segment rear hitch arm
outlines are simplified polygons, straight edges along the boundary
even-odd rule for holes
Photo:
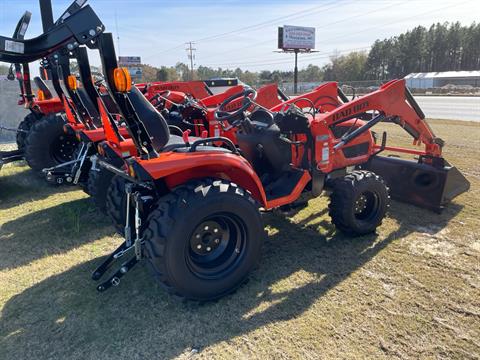
[[[93,272],[92,277],[93,280],[99,280],[111,266],[115,260],[123,256],[132,249],[134,250],[134,255],[121,265],[119,269],[105,281],[97,286],[97,291],[102,292],[113,286],[118,286],[121,280],[120,279],[130,271],[143,257],[142,249],[144,242],[141,236],[141,229],[142,223],[140,213],[146,202],[150,201],[154,198],[150,196],[142,196],[140,191],[131,192],[134,190],[134,185],[131,184],[126,186],[127,199],[133,200],[135,207],[135,239],[133,243],[127,239],[111,254],[107,257],[103,263]],[[129,200],[127,200],[127,214],[126,223],[128,224],[130,221]]]

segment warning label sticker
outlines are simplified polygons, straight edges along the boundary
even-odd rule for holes
[[[24,44],[20,42],[17,42],[9,40],[5,40],[5,51],[17,53],[22,54],[24,53]]]

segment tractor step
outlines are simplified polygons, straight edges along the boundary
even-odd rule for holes
[[[299,169],[291,169],[291,170],[282,174],[282,176],[266,185],[265,183],[265,191],[268,201],[271,201],[278,198],[284,197],[292,193],[292,192],[304,174],[304,171]]]

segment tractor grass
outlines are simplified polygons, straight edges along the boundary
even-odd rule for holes
[[[397,202],[393,203],[389,216],[375,235],[352,239],[336,233],[329,221],[324,197],[311,201],[308,207],[287,217],[274,213],[264,215],[269,234],[263,249],[263,260],[248,282],[234,294],[215,303],[200,305],[181,303],[165,294],[142,265],[126,276],[118,288],[99,294],[89,276],[101,259],[121,242],[106,218],[96,212],[86,194],[74,188],[54,188],[37,179],[26,166],[5,166],[0,173],[0,359],[157,359],[182,358],[228,359],[237,358],[313,359],[322,358],[430,358],[479,359],[480,350],[480,123],[432,121],[436,134],[446,140],[445,157],[467,175],[472,185],[470,192],[461,196],[440,215]],[[389,144],[401,145],[407,141],[399,127],[389,126]]]

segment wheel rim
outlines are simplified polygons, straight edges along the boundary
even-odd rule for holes
[[[196,227],[191,236],[185,253],[186,261],[192,273],[199,277],[207,279],[215,279],[226,275],[235,270],[244,255],[246,244],[246,227],[242,220],[231,214],[224,214],[211,216],[206,218]]]
[[[74,156],[78,143],[78,141],[73,137],[66,135],[61,135],[53,142],[50,149],[51,157],[58,163],[62,163],[73,160]]]
[[[362,221],[368,221],[376,217],[379,209],[379,199],[377,194],[371,191],[367,191],[360,194],[360,195],[356,200],[354,204],[354,214],[356,219]]]

